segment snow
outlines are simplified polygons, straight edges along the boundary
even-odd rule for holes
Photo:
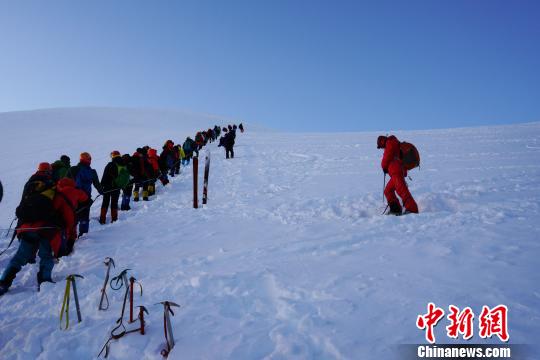
[[[101,227],[96,221],[99,204],[93,206],[90,234],[77,243],[74,255],[62,259],[52,272],[57,284],[46,284],[38,294],[35,290],[36,264],[24,267],[8,293],[0,298],[0,349],[3,359],[95,359],[120,314],[123,291],[108,290],[111,305],[108,311],[97,311],[105,271],[104,260],[109,255],[117,263],[111,277],[128,267],[144,288],[143,297],[135,295],[135,305],[145,305],[149,311],[145,335],[131,334],[111,343],[110,359],[158,358],[164,345],[162,300],[174,301],[182,306],[171,319],[176,343],[170,359],[377,359],[398,358],[399,344],[425,343],[424,333],[415,327],[416,316],[425,313],[428,301],[446,310],[451,303],[461,308],[470,306],[478,317],[483,306],[508,305],[510,344],[531,344],[537,352],[540,335],[540,276],[538,270],[540,224],[540,122],[520,125],[421,131],[391,131],[400,139],[416,144],[422,156],[422,168],[411,172],[410,188],[419,205],[422,214],[399,217],[379,216],[383,212],[381,154],[374,144],[378,133],[285,133],[248,130],[238,135],[234,160],[227,160],[215,143],[207,147],[212,156],[208,206],[192,209],[191,165],[167,187],[158,187],[157,196],[149,202],[132,203],[133,211],[121,212],[119,222]],[[8,228],[23,185],[40,161],[53,161],[65,152],[75,160],[80,151],[90,151],[100,174],[112,149],[129,152],[146,143],[159,148],[166,139],[183,140],[197,129],[230,122],[217,117],[157,110],[97,109],[57,109],[44,111],[0,114],[2,152],[0,170],[6,198],[0,205],[0,227]],[[59,315],[66,277],[73,272],[85,276],[77,281],[83,319],[78,325],[72,302],[69,331],[59,330]],[[448,342],[443,321],[436,328],[437,342]],[[2,270],[16,249],[16,243],[0,260]],[[474,343],[484,343],[475,329]],[[200,160],[200,175],[205,162]]]

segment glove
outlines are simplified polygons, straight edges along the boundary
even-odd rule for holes
[[[388,174],[388,170],[387,169],[383,169],[383,172],[385,175]]]

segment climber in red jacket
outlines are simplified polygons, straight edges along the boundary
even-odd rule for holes
[[[379,136],[377,140],[377,149],[383,148],[384,152],[381,164],[384,174],[389,173],[390,179],[385,188],[384,194],[388,202],[389,210],[388,214],[395,215],[402,215],[402,207],[395,193],[397,192],[403,203],[405,210],[403,214],[414,213],[418,213],[418,207],[408,188],[405,178],[407,175],[407,171],[404,167],[401,159],[400,142],[395,136]]]

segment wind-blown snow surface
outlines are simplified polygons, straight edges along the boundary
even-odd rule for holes
[[[448,305],[471,306],[478,317],[482,306],[504,304],[509,308],[510,343],[537,345],[540,334],[540,279],[538,268],[540,229],[540,124],[396,133],[398,138],[416,143],[422,155],[422,169],[411,172],[410,188],[422,212],[419,216],[382,217],[382,191],[381,152],[375,148],[375,133],[291,134],[248,131],[237,136],[234,160],[225,160],[222,149],[213,144],[208,147],[212,154],[208,207],[192,209],[191,166],[148,202],[134,204],[132,212],[121,212],[118,223],[102,226],[95,221],[99,204],[94,207],[90,234],[77,243],[75,253],[54,267],[55,284],[46,284],[40,293],[35,292],[36,265],[25,266],[8,294],[0,298],[0,345],[2,358],[39,359],[95,359],[120,313],[122,292],[109,290],[110,310],[96,311],[105,272],[104,257],[113,257],[117,265],[112,275],[128,267],[144,287],[143,297],[136,296],[136,305],[145,305],[149,310],[146,335],[131,334],[111,344],[110,359],[160,358],[159,352],[164,346],[162,307],[154,304],[167,299],[183,305],[172,318],[176,346],[169,356],[174,359],[258,359],[263,358],[384,359],[397,357],[398,344],[425,343],[424,333],[416,329],[415,322],[430,301],[447,310]],[[108,133],[121,130],[110,128],[105,135],[98,130],[107,124],[98,122],[81,137],[73,128],[64,130],[71,135],[66,143],[25,138],[18,150],[9,148],[7,154],[17,154],[16,162],[2,158],[2,180],[7,183],[8,201],[1,204],[0,225],[8,226],[15,208],[10,188],[20,188],[38,159],[53,159],[65,152],[73,155],[90,146],[101,160],[97,170],[101,172],[111,145]],[[84,321],[78,325],[72,308],[70,330],[60,331],[58,320],[66,275],[73,273],[86,277],[77,283]],[[136,139],[130,134],[117,140],[124,151],[141,144],[160,145],[167,138],[178,139],[162,127],[157,133],[145,128]],[[437,341],[447,342],[443,320],[436,329]],[[16,246],[0,259],[3,269]],[[18,135],[8,129],[1,142]],[[215,119],[210,119],[199,127],[214,125]],[[481,343],[476,329],[473,343]]]

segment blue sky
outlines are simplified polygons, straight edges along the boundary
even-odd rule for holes
[[[0,111],[72,106],[112,106],[174,108],[218,114],[288,130],[345,131],[385,129],[418,129],[540,121],[540,1],[457,0],[395,1],[298,1],[292,0],[166,1],[106,0],[26,1],[0,1]]]

